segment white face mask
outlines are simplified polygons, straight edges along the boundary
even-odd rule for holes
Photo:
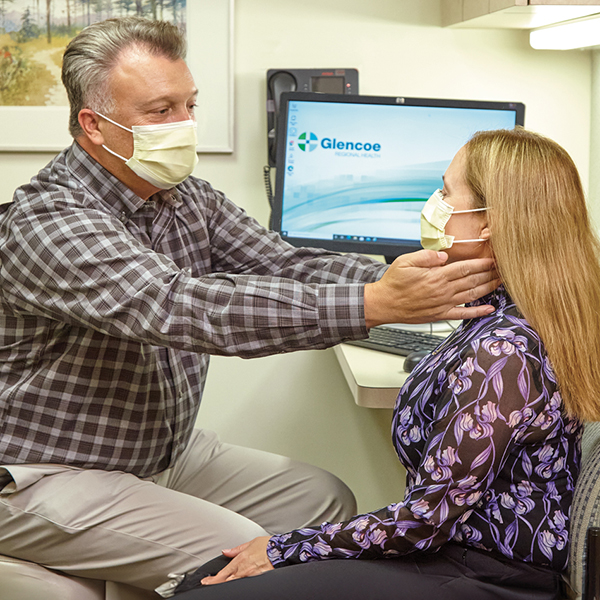
[[[455,240],[454,236],[446,235],[445,231],[445,227],[448,221],[453,214],[458,214],[484,211],[489,209],[485,208],[471,209],[466,210],[456,211],[447,203],[443,199],[442,192],[438,189],[432,195],[426,203],[421,212],[421,244],[424,248],[438,251],[446,249],[457,243],[463,243],[482,242],[488,240],[480,239]]]
[[[130,130],[100,113],[96,113],[101,117],[121,128],[133,134],[134,148],[132,157],[128,159],[121,156],[104,145],[101,146],[115,156],[119,158],[140,177],[159,189],[169,189],[185,180],[192,172],[198,161],[196,150],[197,141],[196,122],[191,120],[154,125],[134,126]]]

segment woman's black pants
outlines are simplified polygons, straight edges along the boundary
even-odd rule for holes
[[[449,542],[434,554],[417,553],[393,559],[369,560],[342,559],[313,562],[278,568],[258,576],[209,586],[195,587],[205,575],[214,574],[229,561],[224,558],[218,558],[206,564],[184,581],[177,590],[175,600],[403,600],[556,600],[561,598],[561,576],[550,570]]]

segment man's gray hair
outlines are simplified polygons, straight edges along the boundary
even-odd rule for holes
[[[68,44],[63,57],[62,72],[62,80],[67,92],[70,106],[69,131],[75,139],[83,133],[78,121],[78,113],[84,108],[110,113],[114,110],[114,103],[110,93],[109,82],[111,72],[122,52],[132,46],[140,48],[160,56],[164,56],[172,60],[185,59],[186,51],[186,42],[183,34],[176,26],[164,21],[154,21],[139,17],[128,17],[107,20],[87,26]]]

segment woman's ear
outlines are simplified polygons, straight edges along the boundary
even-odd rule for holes
[[[479,236],[480,239],[489,240],[491,236],[490,228],[486,225],[484,225],[481,230]]]
[[[101,146],[104,142],[104,138],[98,126],[100,119],[96,113],[90,109],[84,108],[79,112],[78,119],[80,125],[83,130],[84,134],[90,141],[93,145]]]

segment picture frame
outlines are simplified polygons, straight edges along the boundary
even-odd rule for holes
[[[201,153],[233,153],[233,26],[234,0],[187,0],[187,37],[188,43],[187,62],[199,90],[196,113],[198,124],[198,142],[197,151]],[[68,120],[69,110],[67,106],[0,106],[0,151],[11,152],[57,152],[73,143],[68,130]]]

